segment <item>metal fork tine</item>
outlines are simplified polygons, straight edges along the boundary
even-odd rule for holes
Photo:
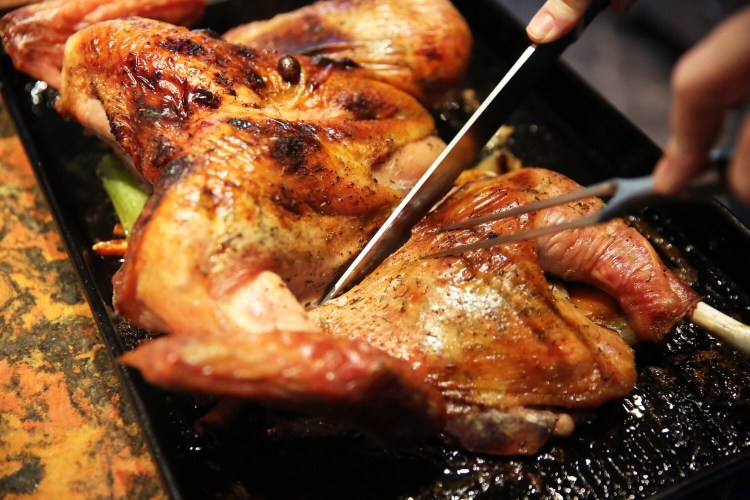
[[[618,188],[618,183],[614,180],[610,180],[591,186],[550,198],[511,208],[446,226],[438,229],[439,233],[473,226],[488,222],[516,216],[559,205],[591,197],[606,197],[614,195]]]
[[[694,177],[680,194],[672,196],[666,196],[654,191],[652,175],[634,178],[614,178],[589,187],[544,200],[541,200],[439,228],[441,232],[470,227],[483,223],[520,215],[590,197],[611,197],[608,204],[598,212],[561,223],[518,232],[455,247],[422,257],[423,259],[449,256],[471,250],[509,243],[569,229],[591,225],[624,215],[648,205],[679,199],[707,198],[722,194],[727,194],[728,190],[723,173],[732,156],[729,150],[716,150],[711,152],[711,159],[708,170]]]
[[[473,243],[455,246],[443,251],[423,256],[422,259],[440,258],[478,249],[534,238],[548,234],[581,227],[592,225],[599,222],[597,213],[592,214],[557,224],[532,229],[519,232],[478,241]]]

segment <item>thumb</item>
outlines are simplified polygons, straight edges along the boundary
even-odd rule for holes
[[[530,21],[526,29],[528,35],[531,40],[537,43],[551,42],[561,37],[573,29],[583,16],[592,0],[547,0],[545,3]]]

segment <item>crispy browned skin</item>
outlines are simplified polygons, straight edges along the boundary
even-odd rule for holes
[[[143,19],[101,23],[73,36],[67,46],[63,81],[58,106],[62,112],[76,117],[88,113],[94,103],[104,109],[116,142],[133,158],[136,169],[150,182],[159,181],[131,239],[125,264],[115,280],[117,309],[145,327],[166,332],[197,328],[187,315],[205,318],[200,328],[209,331],[241,323],[232,301],[264,269],[278,273],[304,303],[318,298],[334,271],[357,251],[402,195],[402,189],[440,152],[433,137],[433,120],[414,98],[384,83],[369,79],[366,72],[297,57],[299,77],[291,80],[278,72],[280,53],[248,50],[213,38],[206,34]],[[421,144],[425,153],[411,163],[399,163],[400,154],[418,149]]]
[[[243,398],[281,408],[314,415],[332,417],[358,427],[389,442],[413,442],[435,437],[445,426],[445,405],[439,392],[405,362],[389,355],[363,341],[333,338],[312,327],[310,332],[292,332],[276,331],[261,335],[235,335],[220,337],[172,336],[152,341],[122,357],[120,361],[138,368],[151,383],[167,387]]]
[[[240,395],[278,406],[335,415],[365,426],[376,434],[405,439],[434,435],[443,425],[444,409],[440,395],[406,364],[362,342],[328,339],[307,317],[299,301],[317,300],[335,269],[359,250],[406,190],[438,154],[443,144],[433,136],[433,120],[412,96],[372,78],[369,72],[346,65],[247,49],[198,33],[152,21],[138,19],[97,24],[73,36],[68,43],[58,109],[84,123],[110,124],[113,139],[147,181],[155,182],[154,192],[132,234],[124,265],[114,279],[116,310],[142,327],[171,334],[128,355],[122,361],[141,368],[149,380],[171,387]],[[387,409],[394,411],[389,418],[376,418]]]
[[[544,270],[603,286],[628,305],[639,300],[640,306],[625,309],[638,326],[651,319],[655,324],[646,331],[664,333],[688,311],[698,297],[670,275],[643,237],[619,220],[600,226],[564,233],[544,241],[525,241],[438,259],[419,258],[454,245],[539,225],[550,219],[565,220],[594,210],[602,203],[596,200],[548,210],[534,217],[515,218],[451,233],[436,233],[437,227],[578,188],[576,183],[556,173],[538,169],[524,169],[504,177],[477,181],[462,187],[415,229],[409,242],[356,287],[342,297],[310,312],[327,332],[338,337],[362,339],[427,372],[427,379],[441,391],[448,405],[447,431],[467,449],[498,454],[533,453],[552,435],[571,423],[544,409],[592,407],[630,392],[635,380],[633,356],[628,346],[613,332],[595,324],[550,290]]]
[[[533,169],[464,186],[417,227],[410,242],[353,291],[307,315],[300,303],[317,299],[336,268],[361,247],[413,179],[438,153],[429,146],[434,123],[414,98],[350,65],[247,49],[158,22],[138,19],[97,24],[72,37],[67,46],[59,110],[79,118],[103,109],[113,137],[156,189],[133,233],[126,260],[115,281],[116,310],[142,326],[171,335],[146,344],[122,359],[141,370],[148,380],[169,387],[243,397],[272,405],[348,419],[378,435],[402,439],[424,438],[442,430],[466,448],[490,454],[534,453],[552,435],[570,433],[573,423],[562,409],[594,406],[627,393],[635,382],[632,352],[616,334],[589,321],[568,302],[550,293],[544,270],[601,286],[620,300],[642,337],[660,337],[691,308],[697,298],[670,276],[645,240],[621,221],[532,242],[522,242],[443,259],[419,260],[420,256],[454,244],[586,213],[598,207],[596,200],[453,233],[436,234],[436,226],[578,188],[574,182],[551,172]],[[393,160],[417,145],[426,147],[413,165]]]
[[[544,240],[518,242],[439,259],[420,259],[440,249],[542,224],[551,219],[563,220],[593,211],[602,203],[595,199],[543,211],[534,216],[510,219],[450,233],[437,233],[436,227],[579,188],[577,184],[559,174],[540,169],[525,169],[505,176],[474,181],[463,186],[416,227],[409,242],[357,286],[339,298],[308,312],[314,322],[302,323],[296,335],[264,336],[250,340],[232,337],[167,337],[144,345],[125,359],[142,370],[147,379],[167,387],[190,388],[295,407],[352,419],[341,405],[356,398],[365,410],[389,415],[382,420],[353,419],[381,435],[393,432],[390,416],[396,411],[404,423],[399,438],[430,435],[425,429],[444,429],[448,440],[474,451],[496,454],[528,454],[536,452],[552,435],[568,435],[574,427],[568,409],[593,407],[628,393],[636,380],[632,351],[616,333],[590,321],[563,296],[552,292],[544,272],[565,274],[601,286],[625,303],[630,320],[639,325],[656,317],[656,324],[644,335],[663,334],[693,306],[698,296],[670,275],[645,239],[621,221],[569,232]],[[360,376],[372,381],[374,375],[393,384],[389,390],[413,396],[383,401],[371,384],[356,385]],[[358,353],[365,346],[375,347],[377,370],[368,373],[365,363],[341,378],[339,368],[353,364],[352,352],[369,360],[372,354]],[[325,335],[351,342],[331,349]],[[335,395],[345,381],[355,392]],[[280,295],[269,300],[277,306],[289,299]],[[387,361],[389,354],[414,371]],[[425,388],[425,384],[439,391],[440,397]],[[330,370],[330,376],[320,377],[321,370]],[[406,424],[423,426],[407,431]],[[662,307],[671,312],[653,314]]]
[[[138,16],[156,19],[179,25],[191,25],[202,16],[205,6],[205,0],[50,0],[17,9],[7,14],[0,20],[3,48],[11,58],[16,69],[44,82],[57,89],[60,84],[60,76],[65,42],[74,33],[88,26],[100,21]]]
[[[224,39],[250,47],[274,48],[281,51],[322,56],[337,60],[349,60],[370,71],[378,78],[417,96],[422,102],[431,102],[456,85],[464,75],[472,48],[472,38],[468,25],[449,0],[326,0],[272,18],[240,26],[226,33]]]

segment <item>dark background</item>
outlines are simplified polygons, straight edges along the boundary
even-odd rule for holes
[[[719,22],[733,11],[749,3],[745,0],[638,0],[629,12],[622,14],[606,11],[597,18],[578,42],[568,49],[563,58],[577,73],[635,124],[659,146],[664,147],[667,138],[670,91],[669,86],[672,67],[680,55],[704,36]],[[496,0],[514,13],[525,25],[542,4],[543,0]],[[726,140],[733,136],[734,123],[731,118],[727,125]]]
[[[670,80],[672,69],[678,58],[726,17],[749,2],[737,0],[720,1],[716,0],[639,0],[628,13],[603,12],[589,27],[581,39],[567,50],[563,58],[568,65],[658,145],[664,148],[668,135],[668,118],[670,102]],[[729,477],[724,481],[689,495],[689,499],[708,499],[721,498],[735,500],[750,498],[750,488],[745,479],[750,472],[746,470]],[[542,4],[542,0],[496,0],[507,8],[525,25]],[[728,117],[724,135],[720,142],[727,143],[733,138],[740,117],[747,113],[747,103],[742,110],[735,111]]]

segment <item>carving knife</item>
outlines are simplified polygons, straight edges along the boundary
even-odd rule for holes
[[[580,36],[584,29],[607,4],[605,0],[594,0],[579,25],[569,33],[556,41],[544,44],[532,44],[526,48],[499,83],[406,196],[382,226],[341,276],[322,301],[338,296],[366,275],[408,239],[411,229],[450,189],[461,172],[472,163],[484,146],[515,109],[533,86],[555,63],[564,50]]]

